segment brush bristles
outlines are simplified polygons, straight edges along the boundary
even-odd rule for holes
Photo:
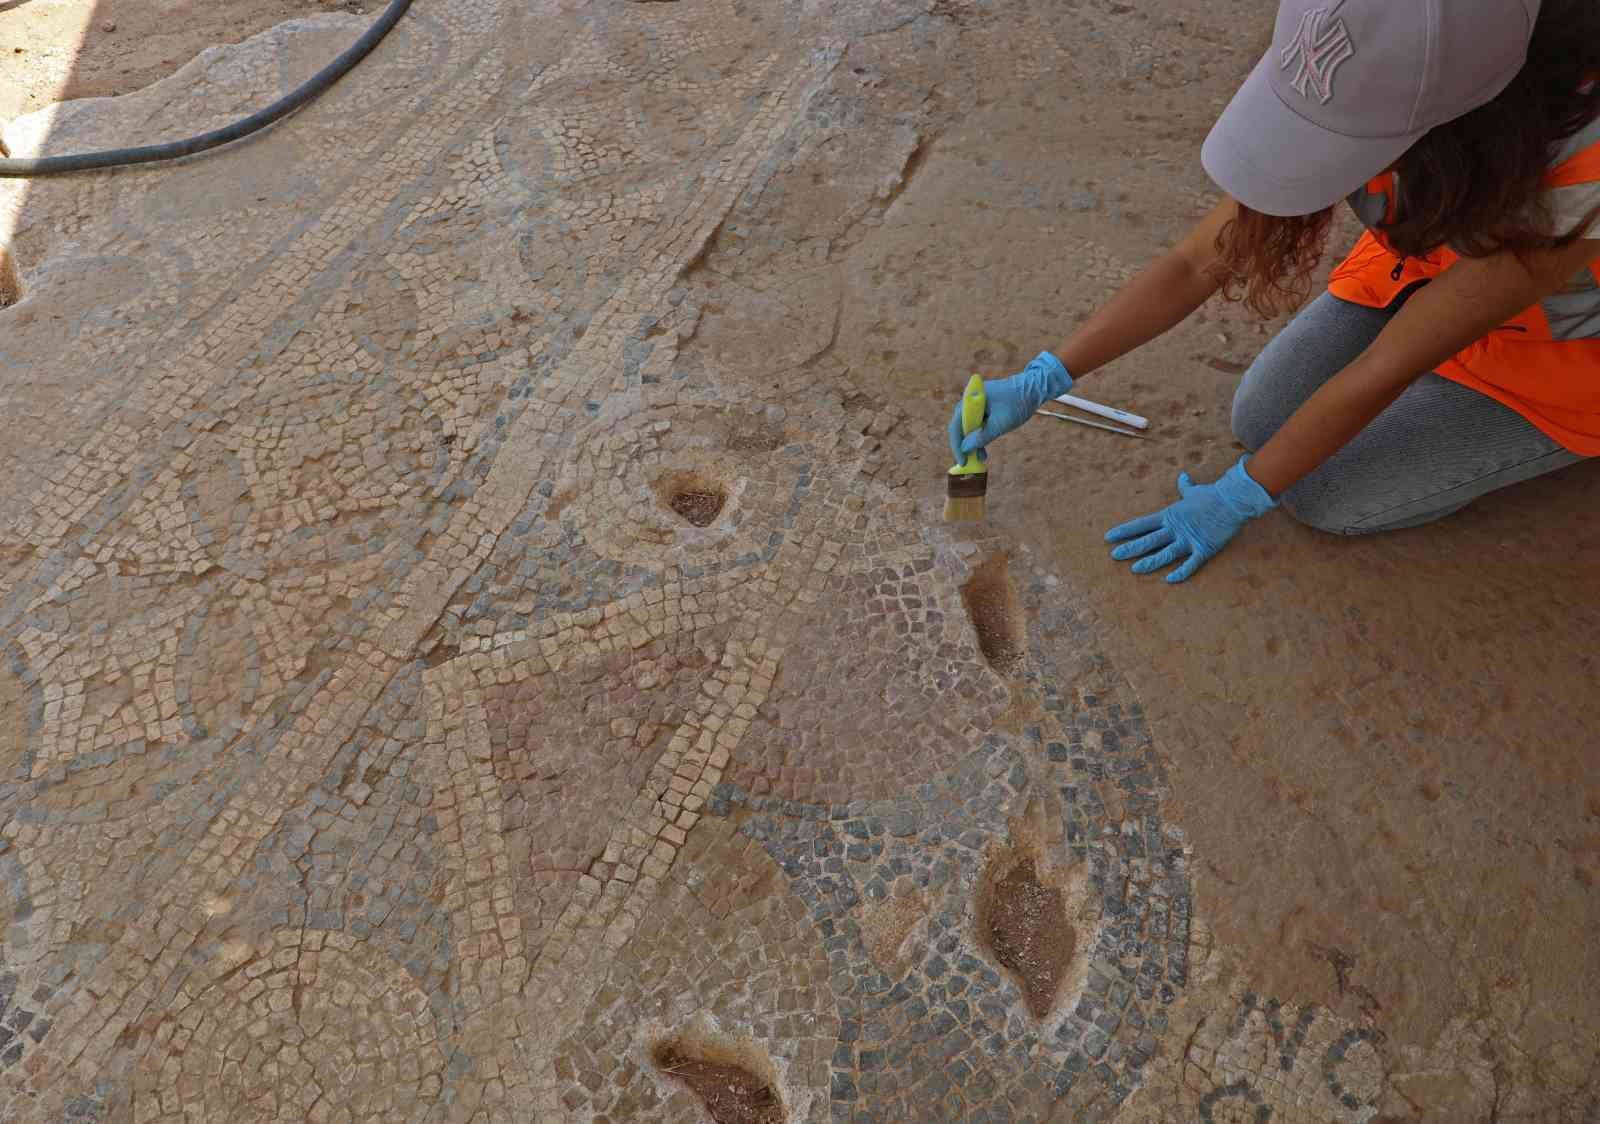
[[[944,511],[945,522],[971,522],[980,521],[984,519],[988,476],[987,472],[947,475],[947,498]]]
[[[982,494],[961,496],[948,496],[944,508],[944,521],[949,522],[975,522],[984,520],[986,507],[986,496]]]

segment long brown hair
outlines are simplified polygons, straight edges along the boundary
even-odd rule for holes
[[[1600,114],[1600,2],[1592,0],[1544,0],[1524,66],[1506,89],[1484,106],[1429,131],[1401,156],[1394,169],[1402,186],[1396,220],[1381,227],[1391,246],[1401,255],[1420,258],[1445,245],[1466,257],[1561,247],[1582,236],[1595,214],[1568,231],[1556,231],[1541,189],[1555,149]],[[1331,226],[1332,209],[1305,216],[1275,219],[1240,206],[1238,216],[1227,224],[1216,240],[1223,294],[1266,317],[1294,309],[1306,299]]]

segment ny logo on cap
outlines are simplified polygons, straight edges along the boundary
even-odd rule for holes
[[[1330,19],[1332,12],[1327,8],[1314,8],[1305,13],[1289,43],[1280,53],[1282,71],[1298,64],[1291,85],[1304,97],[1327,104],[1333,96],[1333,79],[1338,67],[1354,55],[1355,50],[1344,22],[1339,19]],[[1340,4],[1335,4],[1332,10],[1336,11]]]

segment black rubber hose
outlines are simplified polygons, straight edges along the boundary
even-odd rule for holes
[[[188,139],[139,147],[112,149],[99,152],[28,159],[0,158],[0,177],[37,177],[104,169],[176,159],[219,147],[258,131],[297,110],[327,90],[365,58],[405,14],[414,0],[392,0],[382,14],[351,46],[305,83],[272,105],[227,126]]]

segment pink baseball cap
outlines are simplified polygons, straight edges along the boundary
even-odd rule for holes
[[[1251,209],[1274,216],[1308,215],[1338,202],[1387,168],[1429,129],[1468,113],[1498,96],[1523,67],[1541,0],[1281,0],[1272,44],[1214,126],[1202,149],[1202,164],[1217,185]]]

